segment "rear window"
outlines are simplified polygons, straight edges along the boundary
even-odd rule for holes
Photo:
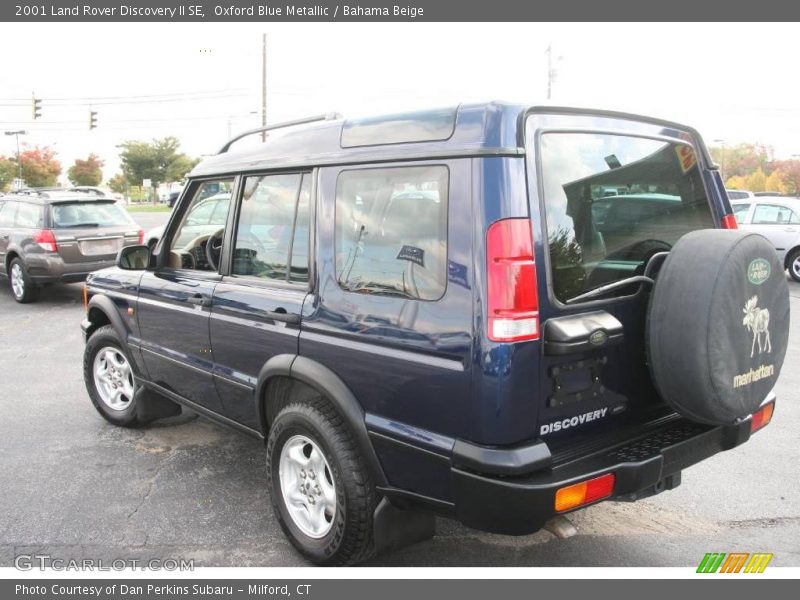
[[[668,250],[686,232],[715,226],[693,149],[690,145],[629,136],[594,133],[546,133],[539,140],[553,291],[557,299],[566,302],[593,289],[643,273],[646,263],[655,253]],[[631,293],[632,289],[623,286],[618,293]]]
[[[339,284],[344,290],[360,293],[395,296],[423,300],[437,300],[444,294],[447,275],[447,218],[449,170],[444,166],[426,166],[343,171],[338,178],[336,196],[336,273]]]
[[[114,202],[89,202],[83,201],[72,203],[60,203],[52,205],[52,219],[54,228],[101,227],[130,225],[132,221],[126,211]]]
[[[750,197],[749,193],[744,191],[726,190],[729,199],[732,200],[746,199]]]
[[[750,208],[751,204],[747,203],[745,204],[741,204],[733,205],[732,208],[734,216],[738,224],[742,224],[746,218]]]

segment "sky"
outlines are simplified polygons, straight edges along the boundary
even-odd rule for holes
[[[0,98],[0,130],[26,129],[22,144],[53,146],[64,168],[93,151],[105,161],[104,180],[119,170],[118,144],[126,140],[150,140],[171,135],[180,139],[183,151],[195,157],[215,153],[231,134],[260,125],[262,34],[267,33],[267,118],[270,123],[335,111],[351,117],[488,100],[504,100],[533,104],[547,101],[547,47],[551,47],[555,72],[551,103],[626,111],[675,120],[696,127],[709,145],[757,142],[773,147],[777,159],[800,154],[800,78],[795,74],[800,57],[796,24],[705,24],[589,23],[585,24],[305,23],[201,23],[70,24],[2,23],[0,27],[0,56],[4,56]],[[0,136],[0,156],[16,152],[13,136]],[[32,122],[30,97],[42,98],[42,119]],[[97,112],[98,128],[89,131],[89,110]]]

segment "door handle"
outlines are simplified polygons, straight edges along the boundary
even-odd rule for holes
[[[201,294],[192,294],[187,299],[188,303],[202,307],[207,307],[211,306],[211,299]]]
[[[286,309],[282,307],[278,307],[273,311],[266,311],[266,316],[276,321],[280,321],[289,324],[299,324],[301,321],[301,317],[299,314],[287,313]]]

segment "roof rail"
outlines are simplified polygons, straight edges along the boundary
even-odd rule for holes
[[[261,127],[246,131],[232,138],[221,147],[217,154],[221,154],[226,153],[233,144],[245,137],[264,132],[320,121],[334,120],[342,118],[339,113],[334,112],[332,113],[327,113],[304,118]]]

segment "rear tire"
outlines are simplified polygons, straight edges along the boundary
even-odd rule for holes
[[[788,267],[788,271],[793,280],[800,283],[800,248],[793,251],[789,256],[787,263]]]
[[[130,358],[126,354],[121,341],[112,326],[106,325],[95,331],[87,341],[84,353],[83,371],[86,388],[93,405],[103,418],[114,425],[133,428],[142,426],[146,423],[140,418],[137,403],[135,378],[132,370]]]
[[[307,402],[290,404],[280,411],[271,427],[266,450],[268,483],[274,513],[288,539],[305,558],[318,565],[351,565],[362,561],[374,554],[373,515],[376,505],[376,491],[368,470],[345,423],[333,407],[320,397]]]
[[[9,270],[8,274],[10,287],[14,299],[19,303],[27,303],[35,301],[39,295],[39,289],[33,281],[29,277],[23,261],[19,258],[14,258],[9,265]]]

